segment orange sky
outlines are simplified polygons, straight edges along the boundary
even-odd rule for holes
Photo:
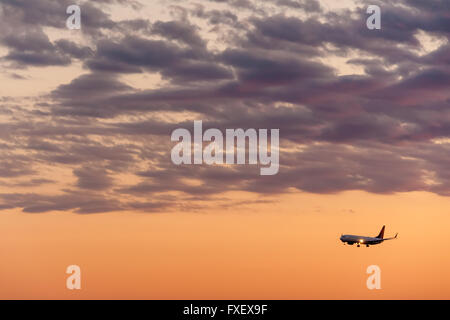
[[[13,212],[0,214],[0,258],[3,262],[0,266],[0,298],[5,299],[70,299],[74,298],[103,299],[323,299],[450,299],[450,258],[447,254],[449,245],[448,229],[450,224],[447,210],[450,199],[426,193],[409,193],[394,195],[376,195],[359,192],[348,192],[336,195],[293,194],[281,197],[276,204],[255,205],[242,210],[237,208],[216,212],[155,214],[112,213],[86,216],[64,213],[33,215]],[[382,224],[387,224],[387,237],[399,231],[399,239],[368,248],[343,246],[338,239],[341,232],[376,236]],[[80,265],[82,272],[82,289],[78,291],[67,291],[65,268],[72,264]],[[373,263],[381,267],[381,290],[367,290],[366,285],[366,268]]]
[[[214,194],[210,201],[197,201],[209,207],[195,212],[115,212],[82,215],[69,212],[52,212],[40,214],[23,213],[21,208],[0,211],[0,299],[450,299],[450,235],[450,198],[426,192],[412,192],[386,195],[370,194],[360,190],[330,195],[293,192],[289,194],[267,196],[242,192]],[[30,67],[13,71],[24,77],[11,78],[11,72],[0,72],[0,96],[15,98],[8,107],[15,110],[16,104],[27,110],[34,102],[44,102],[50,92],[88,72],[81,60],[67,66]],[[78,186],[71,165],[56,165],[36,157],[33,163],[36,173],[32,178],[52,178],[54,183],[27,187],[12,184],[8,175],[0,182],[0,193],[59,195]],[[147,18],[153,21],[171,19],[184,13],[161,2],[148,0],[142,10],[112,8],[109,13],[116,19]],[[155,90],[166,87],[167,81],[157,71],[122,75],[119,80],[137,90]],[[359,52],[351,50],[346,57],[329,53],[315,60],[331,65],[337,76],[364,74],[364,66],[346,63],[350,58],[358,58]],[[387,238],[398,232],[400,238],[369,248],[343,245],[339,240],[341,233],[376,236],[384,224]],[[120,184],[114,188],[136,185],[142,180],[133,173],[147,171],[149,163],[141,160],[131,172],[119,172],[113,178]],[[87,39],[72,31],[47,26],[43,29],[50,40],[70,39],[84,45],[92,45]],[[70,265],[80,265],[82,273],[82,289],[71,291],[66,288],[66,268]],[[199,34],[208,41],[208,49],[220,51],[227,48],[211,28],[192,18],[203,30]],[[381,269],[381,290],[368,290],[366,268],[377,264]],[[424,54],[437,49],[444,42],[427,34],[417,34]],[[354,6],[354,0],[322,0],[320,4],[328,10],[345,9]],[[197,119],[198,113],[182,112],[164,115],[172,122]],[[233,203],[248,200],[251,204],[256,198],[273,202],[223,208],[224,203]],[[106,146],[123,143],[118,135],[106,137]],[[30,115],[30,125],[39,128],[48,121],[36,122],[36,113]],[[11,122],[9,114],[0,114],[1,123]],[[291,9],[282,9],[290,16],[304,16]],[[89,138],[91,142],[102,142],[100,134]],[[143,194],[142,199],[151,201],[156,194]],[[205,5],[206,10],[216,9],[221,3]],[[150,144],[145,136],[132,142]],[[10,52],[0,46],[0,57]],[[31,176],[26,176],[17,182],[29,182]],[[87,188],[78,194],[96,193]],[[238,14],[244,17],[251,15],[244,10]],[[122,201],[133,197],[124,192]],[[187,204],[175,197],[174,203]],[[144,154],[157,151],[144,149]],[[193,199],[192,208],[197,204]]]

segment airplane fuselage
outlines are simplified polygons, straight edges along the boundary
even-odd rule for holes
[[[374,237],[370,237],[354,235],[342,235],[340,238],[341,241],[350,245],[356,244],[361,245],[366,245],[366,246],[378,244],[383,242],[384,240],[385,239]]]

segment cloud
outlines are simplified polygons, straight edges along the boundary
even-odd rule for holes
[[[108,175],[107,171],[101,168],[94,168],[84,167],[79,169],[74,170],[74,174],[78,179],[77,186],[82,189],[99,190],[104,190],[109,188],[113,185],[113,181]]]

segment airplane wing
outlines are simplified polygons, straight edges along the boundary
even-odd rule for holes
[[[398,233],[393,237],[389,238],[382,239],[384,240],[388,240],[397,239]]]

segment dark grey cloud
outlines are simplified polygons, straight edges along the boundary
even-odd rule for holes
[[[0,177],[7,178],[11,178],[30,175],[36,173],[33,169],[28,166],[28,160],[20,156],[10,156],[5,159],[5,156],[0,162]]]
[[[11,49],[9,53],[2,58],[5,60],[10,61],[15,63],[17,67],[36,66],[63,65],[67,65],[71,63],[70,52],[64,52],[59,50],[58,47],[51,43],[47,35],[41,31],[29,31],[25,32],[7,35],[0,39],[1,43]],[[74,44],[72,48],[76,48]],[[70,47],[66,46],[66,50]]]
[[[322,11],[322,9],[320,3],[316,0],[276,0],[276,2],[275,2],[277,5],[291,7],[289,8],[301,9],[307,12],[318,12]]]
[[[311,61],[274,55],[270,57],[267,52],[257,54],[241,50],[226,50],[223,54],[223,61],[227,64],[234,67],[237,71],[241,83],[245,83],[249,82],[254,84],[279,86],[300,81],[309,81],[320,77],[324,77],[333,70],[319,63],[315,63]]]
[[[82,189],[95,190],[104,190],[110,188],[113,184],[113,180],[109,176],[107,171],[102,168],[96,168],[85,167],[74,170],[74,174],[78,179],[77,186]]]
[[[70,99],[75,96],[77,97],[90,99],[96,96],[101,96],[131,90],[132,88],[124,84],[114,77],[106,76],[100,73],[94,74],[86,74],[72,80],[72,82],[66,85],[62,85],[52,93],[55,97],[63,99]]]
[[[48,196],[30,193],[31,194],[22,194],[18,193],[12,194],[0,194],[0,200],[7,201],[9,209],[14,208],[23,208],[23,212],[28,213],[42,213],[52,211],[74,211],[75,213],[86,214],[111,212],[112,211],[122,210],[121,204],[117,201],[113,199],[108,199],[98,195],[87,195],[84,193],[70,192],[70,191],[62,195],[54,196]]]
[[[80,46],[73,42],[69,40],[62,39],[55,42],[56,47],[62,52],[69,55],[74,58],[82,60],[87,58],[91,56],[93,53],[92,49],[88,47],[84,46]]]
[[[196,4],[198,5],[192,11],[193,16],[199,18],[206,19],[209,24],[214,26],[221,25],[225,25],[236,26],[239,22],[238,16],[229,10],[206,10],[204,6]]]
[[[129,36],[117,41],[102,40],[98,43],[96,56],[86,62],[86,66],[94,72],[108,71],[114,73],[141,73],[145,71],[158,72],[165,78],[178,83],[232,79],[232,74],[229,68],[217,63],[217,57],[206,51],[204,41],[191,29],[185,29],[183,25],[173,25],[158,23],[154,27],[154,32],[163,35],[173,40],[184,39],[192,48],[182,47],[169,41],[155,40],[148,39],[137,36]]]
[[[207,0],[209,1],[219,3],[225,3],[233,7],[238,8],[252,9],[252,10],[256,8],[256,3],[249,0]]]
[[[181,42],[190,46],[205,47],[205,42],[198,33],[198,31],[196,27],[184,21],[172,21],[166,22],[158,21],[153,24],[153,32],[164,37],[168,39],[172,39],[177,40]]]

